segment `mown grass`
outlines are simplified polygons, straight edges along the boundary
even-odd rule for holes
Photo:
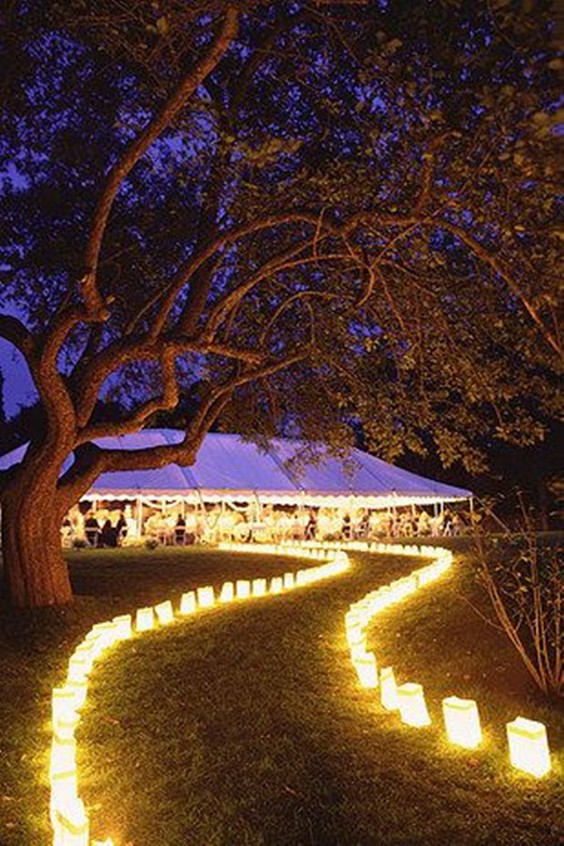
[[[214,846],[325,844],[555,844],[563,842],[562,754],[555,755],[555,773],[540,782],[511,771],[506,762],[504,723],[519,713],[547,722],[552,750],[563,749],[564,733],[561,707],[538,696],[503,636],[477,616],[467,602],[484,607],[468,559],[460,558],[454,572],[438,584],[377,619],[369,637],[381,663],[392,663],[401,681],[419,680],[425,687],[434,725],[422,731],[401,726],[397,717],[381,712],[374,693],[358,689],[350,666],[343,631],[343,614],[351,601],[415,565],[413,561],[355,554],[351,573],[292,594],[214,611],[121,645],[93,674],[88,708],[79,735],[81,780],[97,836],[114,835],[117,845]],[[72,571],[79,597],[77,619],[47,645],[38,641],[26,658],[5,642],[1,662],[11,671],[17,695],[1,702],[3,724],[15,729],[1,775],[5,824],[0,839],[7,846],[48,843],[45,823],[46,791],[36,783],[46,758],[49,689],[57,680],[74,641],[93,621],[178,593],[185,587],[247,575],[279,573],[288,567],[276,559],[196,550],[155,552],[82,553],[73,556]],[[470,753],[453,749],[443,741],[439,699],[450,694],[474,696],[479,702],[486,734],[485,749]]]

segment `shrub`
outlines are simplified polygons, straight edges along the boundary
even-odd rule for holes
[[[563,645],[564,577],[563,550],[557,539],[544,538],[537,533],[529,515],[524,514],[523,532],[492,537],[476,530],[474,538],[480,566],[479,577],[487,590],[498,621],[519,655],[529,674],[544,693],[564,697],[564,684]]]

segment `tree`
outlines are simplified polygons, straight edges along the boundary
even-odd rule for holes
[[[12,603],[20,608],[70,602],[72,592],[60,550],[59,525],[65,512],[103,471],[192,463],[210,426],[235,426],[245,434],[298,433],[344,447],[361,428],[367,446],[393,458],[404,446],[421,451],[430,432],[444,463],[480,464],[476,438],[490,431],[497,437],[527,443],[543,437],[542,416],[554,414],[561,345],[555,318],[555,140],[552,134],[557,80],[546,36],[550,23],[548,9],[506,14],[495,4],[436,3],[390,2],[201,3],[100,1],[95,8],[76,0],[53,2],[10,4],[5,15],[4,129],[0,155],[5,210],[1,334],[24,355],[37,388],[45,421],[20,466],[4,474],[0,489],[5,582]],[[94,443],[104,436],[134,432],[180,405],[186,431],[180,444],[131,452]],[[118,420],[99,414],[101,399],[124,409]]]

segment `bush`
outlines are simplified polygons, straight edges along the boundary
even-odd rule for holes
[[[564,674],[563,653],[564,569],[562,544],[555,540],[544,539],[537,532],[529,515],[524,514],[523,532],[516,534],[507,533],[497,538],[476,532],[475,541],[480,567],[479,576],[488,593],[498,621],[537,685],[544,693],[564,697]]]
[[[85,538],[74,538],[72,541],[72,548],[77,550],[89,548],[91,546]]]
[[[155,538],[150,537],[145,540],[145,544],[144,544],[147,549],[154,550],[160,545],[158,540]]]

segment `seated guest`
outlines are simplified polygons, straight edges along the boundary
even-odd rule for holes
[[[102,546],[107,547],[117,547],[117,537],[115,528],[112,526],[111,522],[108,518],[104,524],[102,528],[100,538]]]
[[[91,547],[95,547],[98,545],[100,532],[100,527],[93,513],[94,512],[89,512],[84,524],[85,533],[87,541]]]

